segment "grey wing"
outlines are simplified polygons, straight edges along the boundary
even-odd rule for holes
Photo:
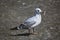
[[[30,27],[36,23],[36,21],[34,21],[35,17],[33,17],[35,16],[31,17],[26,20],[25,20],[24,24]]]
[[[36,23],[35,21],[27,21],[23,23],[25,24],[25,25],[29,27],[30,27]]]

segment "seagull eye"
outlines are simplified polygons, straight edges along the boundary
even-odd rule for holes
[[[38,12],[40,11],[38,10],[37,10]]]

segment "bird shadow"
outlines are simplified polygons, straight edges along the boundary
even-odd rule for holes
[[[17,35],[11,34],[9,35],[11,36],[26,36],[35,35],[32,33],[22,33],[20,34],[15,34]],[[10,28],[10,30],[18,30],[17,27],[13,27],[15,28]]]
[[[12,35],[12,34],[9,36],[26,36],[33,35],[33,33],[23,33],[21,34]]]
[[[13,27],[15,28],[10,28],[10,30],[18,30],[17,27]]]

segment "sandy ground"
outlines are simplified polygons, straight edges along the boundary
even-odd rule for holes
[[[60,40],[60,0],[0,0],[0,40]],[[38,32],[40,33],[36,35],[33,35],[25,34],[23,33],[28,33],[27,32],[27,30],[9,30],[12,28],[20,25],[26,18],[31,16],[34,15],[34,9],[37,7],[41,8],[42,11],[46,11],[46,12],[45,16],[43,13],[41,13],[42,17],[42,21],[40,25],[39,25],[35,28],[35,32],[39,33]],[[24,35],[21,35],[23,34],[24,34]],[[15,35],[15,36],[14,37],[14,35]]]

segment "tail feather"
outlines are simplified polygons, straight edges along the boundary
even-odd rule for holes
[[[19,29],[28,29],[28,27],[26,25],[22,24],[21,23],[19,27],[16,28]]]
[[[17,27],[12,28],[9,30],[15,30],[24,29],[28,29],[28,27],[23,24],[21,24]]]

